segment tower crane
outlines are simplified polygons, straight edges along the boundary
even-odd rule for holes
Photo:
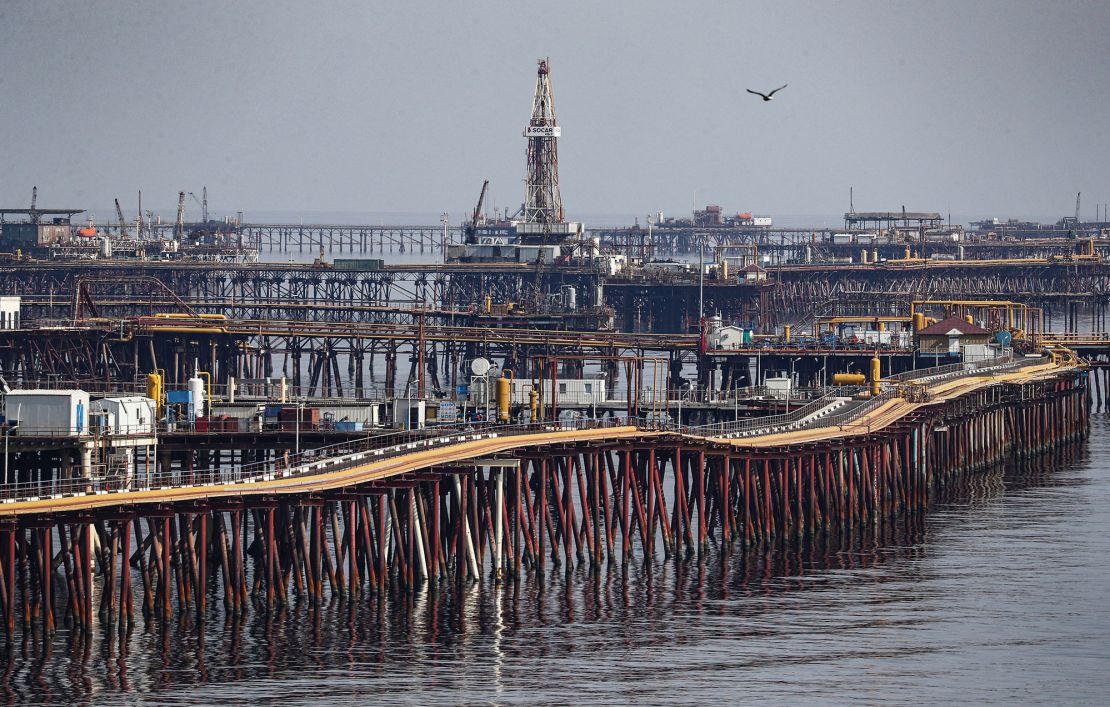
[[[128,234],[127,231],[126,222],[118,198],[115,198],[115,207],[118,220],[120,236],[125,238]]]

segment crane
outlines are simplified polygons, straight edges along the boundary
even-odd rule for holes
[[[202,188],[202,200],[197,198],[194,192],[188,192],[189,196],[202,208],[202,222],[207,223],[208,221],[207,193],[206,186]]]
[[[128,237],[126,223],[118,198],[115,198],[115,206],[119,227],[119,232],[121,237]]]
[[[1081,192],[1077,192],[1076,204],[1075,209],[1075,218],[1076,224],[1078,227],[1080,215],[1080,202]]]
[[[472,220],[471,224],[474,226],[478,226],[484,219],[482,212],[485,198],[489,184],[489,179],[485,180],[481,189],[480,196],[472,216]]]
[[[176,241],[181,242],[184,240],[184,221],[185,199],[185,192],[180,190],[175,224],[174,229],[174,237]]]

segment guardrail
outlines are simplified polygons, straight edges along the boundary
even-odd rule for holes
[[[685,428],[688,432],[705,436],[736,438],[750,436],[776,428],[792,426],[831,404],[838,398],[851,397],[865,389],[860,386],[845,386],[847,387],[832,388],[823,396],[801,407],[787,413]]]

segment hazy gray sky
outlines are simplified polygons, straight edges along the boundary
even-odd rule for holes
[[[3,205],[23,206],[37,183],[41,206],[85,206],[106,219],[116,196],[131,210],[140,187],[146,204],[171,210],[178,190],[196,191],[207,184],[213,211],[288,212],[462,213],[473,206],[483,178],[490,178],[496,205],[517,207],[522,200],[526,147],[521,134],[529,114],[537,58],[549,55],[559,123],[562,193],[569,217],[689,212],[692,199],[769,214],[837,214],[846,210],[851,184],[857,209],[932,209],[959,214],[1055,218],[1072,212],[1076,190],[1084,193],[1084,216],[1093,218],[1095,202],[1110,201],[1110,2],[567,2],[55,2],[5,0],[0,6],[0,123],[4,135],[0,192]],[[768,104],[743,92],[746,87],[766,90],[788,82],[790,86]]]

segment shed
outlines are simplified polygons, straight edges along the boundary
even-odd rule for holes
[[[988,330],[971,323],[960,317],[950,317],[941,321],[917,331],[918,348],[921,354],[937,356],[952,355],[959,355],[962,346],[982,344],[989,343],[991,334]]]
[[[739,272],[739,276],[743,281],[750,282],[757,282],[766,280],[767,275],[767,271],[758,265],[753,263],[741,268]]]
[[[154,432],[156,419],[156,402],[152,399],[140,396],[128,396],[124,397],[109,397],[91,402],[90,411],[105,413],[107,418],[105,422],[107,426],[106,433],[113,434],[149,434]]]
[[[15,432],[16,436],[55,436],[60,437],[84,435],[88,433],[89,393],[79,390],[14,390],[5,395],[5,415],[7,420],[19,423]]]

